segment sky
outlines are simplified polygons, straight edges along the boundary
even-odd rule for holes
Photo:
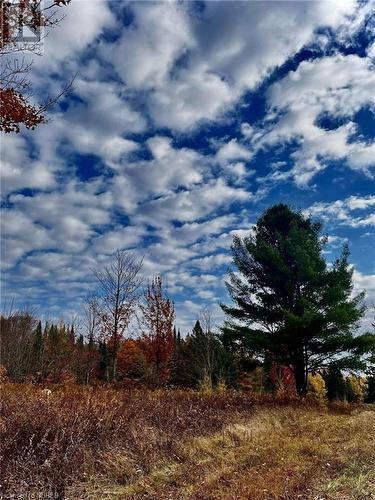
[[[32,78],[36,96],[56,95],[64,84],[75,75],[74,88],[49,111],[49,122],[32,131],[2,136],[2,303],[31,307],[45,318],[70,318],[81,313],[84,298],[95,289],[91,269],[106,266],[116,249],[126,249],[144,256],[144,276],[162,275],[176,306],[176,325],[186,334],[204,306],[211,309],[215,323],[223,321],[218,302],[229,301],[223,280],[231,264],[230,245],[234,234],[246,235],[263,211],[273,203],[285,202],[323,221],[323,231],[330,239],[324,254],[329,262],[339,255],[343,242],[350,246],[356,292],[366,288],[368,304],[375,303],[375,207],[374,184],[375,148],[375,3],[351,1],[282,1],[138,2],[73,0],[60,26],[48,34],[43,44],[43,55],[34,59]],[[369,312],[362,328],[367,327],[373,314]]]

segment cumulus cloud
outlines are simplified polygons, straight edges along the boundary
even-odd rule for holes
[[[6,135],[1,138],[1,161],[2,165],[1,174],[1,192],[3,197],[10,193],[24,188],[35,189],[41,189],[50,188],[55,185],[55,180],[53,172],[49,165],[39,160],[39,158],[30,158],[29,152],[29,148],[26,138],[19,135]]]
[[[72,2],[68,8],[58,10],[58,16],[63,16],[62,20],[57,28],[50,31],[43,44],[43,57],[38,58],[35,62],[35,70],[44,74],[38,75],[42,78],[46,71],[51,72],[59,72],[60,66],[63,62],[68,62],[72,68],[78,62],[77,55],[95,41],[105,27],[114,27],[115,21],[108,4],[100,0],[94,0],[89,2],[83,1]]]
[[[113,64],[126,85],[135,89],[145,89],[163,86],[168,78],[176,59],[184,53],[187,49],[195,45],[186,11],[183,5],[175,2],[164,2],[152,3],[145,5],[141,2],[136,2],[131,5],[134,17],[134,22],[123,29],[122,34],[118,42],[112,45],[104,46],[101,50],[106,59],[112,60]]]
[[[343,200],[338,200],[330,203],[320,202],[315,203],[308,209],[304,212],[316,216],[326,221],[330,221],[336,224],[349,226],[355,228],[370,226],[375,225],[375,214],[374,210],[375,204],[375,196],[368,195],[363,197],[357,196],[352,196]],[[358,211],[364,211],[365,213],[359,214]]]
[[[110,213],[111,199],[109,193],[100,193],[100,184],[96,182],[92,183],[80,184],[71,181],[61,191],[41,192],[32,196],[21,194],[14,194],[9,197],[13,208],[5,210],[2,228],[2,233],[3,244],[6,249],[6,257],[3,263],[8,267],[16,264],[19,258],[34,250],[55,250],[75,254],[84,250],[90,238],[96,233],[96,229],[107,224],[110,220]]]
[[[215,212],[216,209],[227,206],[235,202],[250,200],[251,196],[245,189],[232,187],[226,184],[223,179],[219,178],[190,191],[188,190],[171,194],[152,201],[141,206],[138,211],[137,219],[143,222],[158,225],[172,219],[184,222],[193,221],[207,216]]]
[[[291,178],[300,186],[304,186],[310,182],[316,174],[326,168],[328,161],[342,159],[352,168],[369,173],[370,168],[375,166],[374,159],[374,144],[366,141],[350,141],[357,128],[352,120],[357,112],[366,107],[375,108],[375,74],[370,60],[356,55],[343,56],[338,55],[310,61],[303,61],[296,70],[291,72],[280,81],[272,85],[268,92],[269,114],[265,122],[266,132],[260,133],[253,141],[255,147],[263,148],[294,141],[298,144],[296,151],[291,155],[293,163],[292,169],[287,171],[275,171],[272,175],[272,181],[281,181]],[[331,119],[345,119],[345,123],[329,130],[324,129],[319,120],[326,116]],[[267,120],[272,120],[272,124],[267,127]]]
[[[207,2],[200,13],[191,3],[135,3],[131,5],[134,20],[123,29],[120,39],[116,44],[107,45],[102,48],[103,55],[110,60],[125,84],[136,91],[148,90],[147,103],[150,116],[158,126],[167,127],[181,131],[194,127],[203,120],[212,120],[223,114],[225,110],[238,100],[246,89],[254,88],[267,75],[312,40],[314,32],[318,26],[337,27],[356,11],[356,2],[349,0],[332,9],[329,2],[280,2],[270,4],[266,2]]]
[[[216,155],[217,160],[223,165],[234,160],[249,160],[252,156],[251,152],[246,148],[239,143],[237,139],[231,139],[229,142],[221,146],[217,152]]]

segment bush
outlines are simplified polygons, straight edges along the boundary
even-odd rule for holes
[[[360,377],[354,375],[350,375],[346,378],[347,398],[349,403],[360,403],[364,401],[365,394],[366,390],[366,384],[364,379]]]
[[[308,395],[314,399],[318,402],[321,403],[325,402],[326,398],[326,389],[325,382],[322,376],[318,373],[314,374],[309,374],[308,381]]]

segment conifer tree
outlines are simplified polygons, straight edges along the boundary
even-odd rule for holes
[[[227,369],[227,357],[222,344],[217,336],[209,330],[203,330],[200,322],[198,319],[193,328],[191,335],[188,336],[186,343],[187,370],[190,375],[191,382],[195,385],[203,384],[203,380],[206,385],[212,387],[217,383],[220,378],[225,377]]]
[[[364,293],[352,296],[353,285],[352,280],[353,271],[348,262],[349,252],[347,246],[329,268],[322,254],[327,240],[321,236],[321,224],[282,204],[268,208],[253,227],[253,233],[243,239],[235,235],[232,246],[233,262],[237,270],[229,275],[227,287],[234,305],[221,305],[229,318],[222,331],[226,342],[240,344],[252,354],[263,357],[268,356],[277,363],[292,367],[295,377],[297,394],[305,395],[307,390],[308,373],[319,370],[335,359],[341,366],[356,369],[365,368],[361,356],[374,341],[374,336],[353,336],[365,309],[363,303]]]

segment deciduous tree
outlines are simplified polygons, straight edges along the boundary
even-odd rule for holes
[[[101,335],[106,344],[110,360],[108,374],[109,380],[116,380],[116,368],[117,356],[121,341],[135,311],[140,297],[140,287],[143,281],[140,275],[142,267],[142,259],[138,259],[134,254],[123,250],[118,250],[115,254],[111,263],[102,270],[94,270],[94,276],[96,277],[98,285],[98,298],[100,322]]]
[[[144,298],[144,302],[140,305],[141,312],[142,344],[143,344],[147,359],[154,369],[154,382],[158,384],[163,384],[169,380],[171,372],[171,361],[174,345],[174,323],[175,315],[173,302],[169,299],[163,287],[163,281],[160,276],[156,276],[148,286]]]

